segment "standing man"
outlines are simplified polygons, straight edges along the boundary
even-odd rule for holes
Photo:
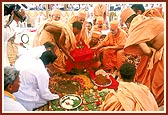
[[[144,15],[148,17],[158,17],[163,18],[163,16],[162,7],[151,8],[146,10],[145,9],[143,5],[144,4],[133,4],[131,7],[135,12],[137,15]]]
[[[60,20],[62,15],[61,10],[57,9],[53,9],[51,12],[51,18],[56,21],[59,21]]]
[[[144,13],[145,12],[145,8],[144,8],[143,4],[134,4],[130,7],[135,11],[135,13],[139,15],[140,13],[140,15]]]
[[[143,15],[136,15],[134,11],[130,8],[127,8],[122,11],[120,16],[122,21],[127,25],[129,29],[128,32],[128,37],[125,45],[124,48],[125,53],[134,55],[138,55],[142,57],[139,64],[137,68],[136,77],[135,75],[135,80],[142,83],[148,87],[149,87],[155,98],[159,107],[163,105],[164,105],[164,19],[159,17],[147,17]],[[147,26],[147,25],[151,25],[152,26]]]
[[[36,32],[35,37],[33,41],[33,47],[42,45],[46,42],[48,41],[53,42],[57,44],[55,49],[55,53],[56,53],[58,58],[55,61],[52,65],[53,65],[53,67],[56,71],[57,72],[62,73],[66,73],[65,65],[65,61],[67,57],[69,52],[76,47],[76,42],[75,37],[69,25],[64,22],[60,21],[56,21],[54,17],[54,11],[53,14],[52,21],[51,19],[44,21],[45,22],[41,25],[39,27]]]
[[[7,66],[11,65],[12,66],[17,58],[19,57],[17,56],[18,52],[17,46],[14,42],[15,36],[16,38],[17,31],[18,29],[17,28],[19,24],[19,22],[24,22],[26,18],[25,11],[24,12],[25,7],[28,8],[24,5],[23,7],[23,5],[15,4],[5,4],[4,7],[5,7],[4,11],[5,9],[4,15],[7,16],[5,15],[10,15],[8,20],[6,24],[4,26],[4,39],[3,37],[5,45],[4,46],[4,54],[5,56],[4,61],[4,65]]]
[[[93,19],[93,23],[97,21],[96,20],[98,16],[102,16],[104,21],[103,20],[103,24],[106,24],[107,20],[107,16],[108,10],[107,9],[107,5],[103,4],[97,4],[94,8],[94,10],[93,15],[94,13]]]

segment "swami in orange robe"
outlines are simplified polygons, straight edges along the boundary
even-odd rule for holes
[[[149,88],[153,94],[157,102],[158,106],[162,106],[164,103],[164,20],[163,18],[155,17],[148,17],[141,15],[137,15],[139,16],[134,17],[130,25],[128,33],[129,35],[125,45],[124,50],[127,54],[140,55],[141,59],[139,65],[138,64],[135,80],[142,83],[148,87],[150,87]],[[120,16],[122,20],[126,21],[130,16],[134,14],[131,8],[126,8],[128,9],[123,10]],[[150,56],[145,55],[145,50],[148,51],[145,49],[149,49],[149,52],[152,52]],[[145,47],[141,47],[142,44],[145,44]]]
[[[65,38],[66,38],[62,45],[64,46],[67,51],[68,52],[69,52],[75,48],[76,46],[76,42],[75,37],[72,31],[66,23],[58,21],[56,21],[52,20],[54,21],[49,20],[51,21],[46,21],[41,25],[40,26],[37,31],[33,42],[33,46],[38,46],[43,44],[48,41],[50,41],[56,43],[54,36],[54,34],[44,29],[46,25],[52,25],[58,28],[58,30],[59,32],[62,28],[62,30],[65,34]],[[56,45],[55,52],[57,56],[57,58],[50,68],[51,73],[59,72],[61,73],[65,73],[67,72],[66,67],[65,60],[67,59],[67,55],[61,50],[59,50],[61,49],[57,46]],[[58,36],[59,37],[60,37],[59,33]]]
[[[121,65],[125,62],[125,55],[123,49],[124,46],[127,38],[127,33],[123,30],[118,27],[119,22],[115,20],[111,22],[110,23],[110,30],[111,30],[107,35],[105,39],[99,44],[101,45],[95,46],[97,47],[92,49],[98,49],[102,47],[104,47],[98,51],[102,52],[100,51],[102,51],[103,55],[102,63],[104,67],[105,70],[111,70],[112,73],[114,69],[114,67],[118,69],[119,69]]]
[[[158,17],[163,18],[163,16],[162,7],[158,7],[156,8],[152,8],[145,11],[142,15],[144,15],[148,17]]]
[[[119,72],[121,72],[117,75],[120,75],[118,90],[113,90],[108,94],[106,95],[105,99],[100,106],[100,110],[105,111],[158,111],[158,107],[156,101],[154,97],[150,91],[150,89],[146,86],[140,83],[134,82],[133,83],[136,72],[136,69],[134,65],[128,62],[125,62],[120,68]]]
[[[72,24],[77,21],[81,22],[82,24],[82,29],[79,35],[81,38],[82,39],[83,39],[85,43],[89,48],[89,38],[87,34],[86,23],[87,25],[86,17],[87,19],[87,12],[83,9],[79,9],[77,13],[77,15],[74,15],[70,17],[69,18],[67,22],[67,23],[70,27],[72,31],[73,29]]]
[[[158,111],[158,107],[154,97],[153,96],[149,89],[149,88],[144,85],[132,82],[124,82],[120,81],[119,84],[118,89],[117,91],[113,91],[106,95],[105,99],[100,107],[100,110],[103,111]]]
[[[97,31],[91,31],[91,41],[90,39],[89,44],[90,48],[94,47],[101,43],[101,36],[102,36],[101,32]]]
[[[96,19],[96,24],[93,26],[92,31],[97,31],[101,32],[103,30],[107,30],[109,28],[105,25],[107,24],[104,24],[104,20],[102,16],[98,16]]]
[[[94,13],[93,11],[94,17],[92,18],[96,19],[98,16],[102,16],[104,18],[104,22],[102,23],[104,23],[108,20],[106,19],[107,17],[107,10],[108,12],[107,7],[105,4],[97,4],[94,8]]]
[[[100,64],[99,60],[95,59],[94,56],[94,50],[90,49],[86,44],[81,35],[82,27],[80,30],[78,27],[77,29],[76,25],[74,25],[73,30],[74,33],[76,38],[76,48],[70,52],[71,56],[74,58],[74,62],[73,62],[69,60],[66,61],[67,71],[70,72],[73,68],[79,70],[79,71],[83,71],[85,69],[89,71],[89,70],[97,68],[101,65]],[[78,22],[76,22],[74,23],[83,24],[79,22]],[[81,24],[81,27],[83,26]]]

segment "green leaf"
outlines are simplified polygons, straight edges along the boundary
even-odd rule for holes
[[[58,110],[57,109],[56,105],[53,105],[51,106],[54,111]]]
[[[95,109],[94,108],[92,104],[88,104],[87,106],[89,110]]]
[[[74,104],[71,106],[75,107],[79,105],[81,101],[82,100],[74,100]]]
[[[55,105],[56,104],[56,100],[51,100],[52,105]]]
[[[85,107],[83,106],[79,106],[78,109],[80,111]]]

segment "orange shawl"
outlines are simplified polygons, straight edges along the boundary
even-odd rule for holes
[[[108,94],[107,95],[101,106],[100,110],[103,111],[158,111],[158,107],[156,102],[152,94],[148,88],[145,85],[133,83],[134,82],[119,82],[119,86],[117,91],[113,91]]]
[[[155,37],[160,33],[164,31],[164,19],[159,18],[155,17],[146,17],[142,15],[139,15],[135,17],[131,23],[128,33],[129,35],[126,42],[125,47],[125,49],[126,53],[128,48],[128,51],[132,47],[139,48],[136,46],[140,43],[144,43],[151,40]],[[134,53],[136,52],[132,50],[130,50],[134,52],[127,51],[129,52],[127,53]],[[136,51],[137,53],[141,53],[141,51],[138,52]],[[138,49],[134,49],[136,50]]]
[[[164,31],[164,21],[162,18],[154,17],[146,17],[142,15],[138,15],[138,16],[134,18],[130,26],[129,31],[129,35],[124,48],[124,51],[129,54],[137,54],[142,55],[141,60],[138,66],[135,78],[135,80],[142,83],[148,87],[149,87],[155,98],[159,106],[162,105],[163,105],[164,99],[164,46],[157,51],[153,48],[150,49],[153,51],[153,55],[150,58],[144,55],[143,56],[141,50],[138,46],[138,44],[143,43],[144,43],[153,39],[160,33]]]
[[[106,22],[107,10],[107,6],[102,4],[99,4],[95,6],[94,9],[94,17],[96,20],[96,17],[101,16],[104,18],[104,22]]]
[[[125,62],[125,55],[123,51],[123,49],[118,50],[114,50],[109,48],[110,49],[105,49],[103,52],[103,57],[102,64],[104,65],[104,69],[113,69],[111,68],[116,67],[118,69],[119,69],[121,65]],[[105,39],[104,39],[102,43],[104,47],[105,46],[124,46],[127,38],[127,33],[125,32],[121,29],[118,30],[120,31],[116,34],[118,35],[112,36],[112,34],[110,31],[108,34]]]
[[[139,46],[138,48],[138,44],[148,42],[146,41],[151,41],[153,39],[160,33],[164,31],[164,19],[163,19],[156,17],[146,17],[142,15],[139,15],[135,17],[131,23],[128,34],[129,35],[126,42],[124,49],[124,51],[128,54],[134,54],[141,55],[143,54],[140,48]],[[153,66],[152,61],[153,60],[153,56],[156,54],[154,52],[153,55],[151,59],[151,63],[149,64],[150,70]],[[153,48],[152,50],[154,50]],[[161,52],[163,52],[162,50]]]
[[[44,31],[44,26],[48,23],[60,28],[62,28],[62,31],[64,31],[66,39],[65,38],[65,43],[64,47],[70,52],[72,50],[76,48],[76,40],[74,35],[68,24],[65,23],[60,21],[55,21],[49,20],[51,21],[46,20],[42,25],[40,25],[36,32],[35,37],[33,42],[33,46],[37,46],[42,45],[46,42],[49,41],[55,42],[54,35],[49,32],[45,30]],[[55,52],[57,56],[57,58],[52,65],[54,67],[49,67],[50,71],[55,71],[55,70],[59,72],[65,73],[66,72],[65,67],[65,63],[66,57],[64,53],[57,47],[55,51]]]

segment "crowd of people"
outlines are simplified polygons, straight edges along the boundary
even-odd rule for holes
[[[112,93],[108,94],[100,107],[100,111],[158,111],[160,107],[164,106],[164,36],[164,29],[165,21],[162,7],[155,7],[147,9],[141,4],[133,4],[123,8],[121,8],[121,12],[119,16],[113,18],[110,22],[107,18],[108,12],[108,8],[106,4],[96,4],[94,7],[92,20],[88,20],[88,14],[85,9],[78,9],[77,14],[69,17],[65,22],[61,20],[61,9],[53,8],[50,16],[38,25],[33,41],[32,48],[20,55],[18,55],[18,45],[14,41],[16,37],[17,31],[16,27],[18,26],[19,22],[24,22],[26,17],[25,11],[21,8],[26,6],[24,5],[13,4],[4,6],[4,15],[9,15],[9,19],[4,26],[4,53],[3,61],[4,73],[4,111],[31,111],[47,103],[48,100],[59,99],[59,95],[51,93],[48,87],[49,85],[49,78],[56,74],[64,75],[65,74],[71,74],[87,72],[102,69],[114,75],[115,79],[119,81],[118,89]],[[128,60],[128,56],[135,58],[135,60]],[[138,58],[139,62],[134,62]],[[17,106],[13,107],[15,103]]]
[[[94,8],[94,5],[96,4],[92,4],[88,2],[89,3],[82,3],[76,4],[78,3],[73,4],[75,3],[59,4],[61,3],[57,4],[48,4],[48,7],[50,10],[55,9],[60,9],[62,11],[67,11],[67,10],[69,11],[83,9],[88,10]],[[107,6],[109,11],[119,11],[126,5],[132,6],[133,4],[131,3],[127,4],[123,3],[119,3],[120,2],[116,3],[106,3]],[[46,10],[46,4],[37,4],[33,3],[35,4],[29,4],[28,6],[28,10]],[[144,6],[145,10],[146,9],[157,7],[161,7],[163,5],[160,3],[154,3],[156,4],[152,3],[145,3]]]

